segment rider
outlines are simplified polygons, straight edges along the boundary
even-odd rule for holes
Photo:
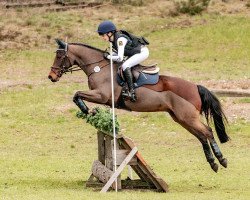
[[[113,22],[106,20],[99,24],[97,32],[104,40],[112,43],[113,48],[115,52],[112,56],[112,60],[116,62],[122,62],[122,68],[124,76],[128,86],[129,91],[127,95],[133,103],[136,101],[135,88],[134,90],[133,78],[131,68],[140,63],[148,58],[149,54],[149,50],[145,45],[149,44],[145,38],[141,37],[137,37],[127,32],[122,30],[118,31],[115,26]],[[111,57],[106,51],[103,56],[108,59],[111,59]],[[127,58],[125,61],[125,56]]]

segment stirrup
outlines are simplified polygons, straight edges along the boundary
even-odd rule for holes
[[[131,102],[135,102],[137,99],[135,92],[131,92],[133,93],[129,92],[125,94],[122,96],[128,98]]]
[[[125,92],[123,89],[122,93],[122,97],[127,100],[130,100],[131,102],[135,102],[137,99],[135,92],[132,92],[132,93],[127,90]]]
[[[131,93],[130,96],[130,101],[132,102],[136,102],[137,98],[135,94],[136,93]]]

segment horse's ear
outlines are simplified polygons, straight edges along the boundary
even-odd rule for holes
[[[59,47],[59,49],[65,49],[66,47],[66,43],[61,40],[56,38],[55,40]]]

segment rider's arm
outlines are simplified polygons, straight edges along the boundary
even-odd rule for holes
[[[114,55],[113,53],[112,60],[118,62],[122,62],[124,58],[124,53],[125,45],[126,45],[128,40],[126,38],[122,37],[118,38],[117,42],[118,50],[117,55]],[[111,57],[109,54],[108,59],[111,59]]]

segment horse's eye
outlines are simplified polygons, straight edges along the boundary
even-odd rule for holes
[[[64,52],[57,52],[57,56],[56,54],[57,58],[60,58],[64,56]]]
[[[61,58],[65,53],[64,51],[58,50],[57,49],[56,54],[57,58]]]
[[[62,56],[61,54],[57,54],[56,56],[59,60]]]

